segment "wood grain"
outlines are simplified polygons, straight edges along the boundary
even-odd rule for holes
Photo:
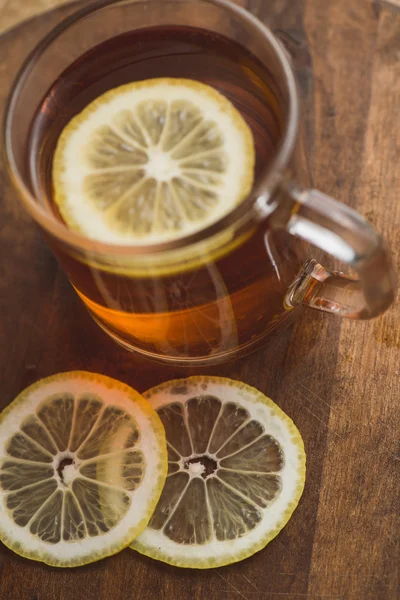
[[[0,0],[0,32],[4,32],[22,21],[51,9],[65,4],[68,0]]]
[[[399,600],[400,426],[400,344],[399,309],[398,303],[382,318],[366,323],[347,322],[306,310],[291,331],[284,332],[271,346],[237,363],[206,371],[239,378],[271,396],[295,421],[303,435],[308,457],[306,490],[298,508],[286,528],[264,551],[237,565],[205,572],[179,570],[147,559],[127,550],[112,558],[84,568],[63,571],[26,561],[0,546],[0,599],[7,600],[268,600],[338,599],[349,600]],[[271,0],[240,1],[280,34],[292,53],[304,101],[304,117],[314,185],[364,213],[384,234],[400,267],[400,15],[385,3],[366,0]],[[0,374],[2,385],[0,407],[4,407],[23,387],[48,374],[75,368],[98,371],[121,379],[141,390],[171,377],[187,376],[191,371],[160,367],[120,350],[92,323],[31,221],[20,207],[3,168],[0,168]],[[64,6],[17,27],[0,37],[0,54],[8,59],[0,62],[0,112],[4,106],[10,83],[30,46],[72,9]],[[30,16],[33,1],[13,0],[12,10]],[[11,2],[0,4],[0,16]]]

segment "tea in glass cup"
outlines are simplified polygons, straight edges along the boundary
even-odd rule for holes
[[[269,29],[244,10],[226,0],[106,0],[82,9],[55,29],[32,54],[19,75],[10,99],[5,128],[6,150],[10,171],[24,204],[42,228],[46,240],[64,268],[74,288],[98,324],[121,345],[156,359],[181,364],[206,364],[238,357],[259,346],[285,323],[289,323],[302,304],[351,318],[368,318],[383,312],[394,298],[395,283],[390,256],[380,236],[359,215],[322,193],[306,189],[307,179],[302,158],[298,102],[293,71],[285,51]],[[255,151],[253,183],[245,198],[199,229],[157,240],[145,235],[134,243],[99,238],[71,225],[55,199],[54,158],[61,134],[75,118],[109,92],[137,82],[193,82],[193,87],[205,84],[228,100],[250,129]],[[200,215],[213,201],[212,186],[224,167],[215,158],[214,148],[191,153],[192,169],[189,187],[182,191],[180,210],[197,210]],[[358,275],[357,279],[328,271],[313,259],[309,242],[351,266]],[[136,226],[150,206],[170,203],[165,194],[149,195],[130,205],[125,218]],[[113,166],[96,181],[100,201],[107,206],[121,182]],[[150,167],[150,155],[144,141],[140,149],[147,190],[158,189]],[[158,103],[167,107],[159,136],[167,135],[173,121],[168,95],[161,94]],[[110,147],[105,142],[103,156],[116,160],[115,138]],[[204,139],[197,135],[195,122],[184,131],[201,145]],[[144,108],[140,130],[151,119],[152,109]],[[118,146],[126,151],[127,138],[117,131]],[[163,161],[163,181],[175,180]],[[227,147],[227,162],[236,149]],[[249,158],[243,151],[243,163]],[[172,220],[175,215],[165,209]]]

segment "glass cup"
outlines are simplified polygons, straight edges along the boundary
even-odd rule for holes
[[[395,296],[396,282],[389,253],[380,235],[356,212],[317,190],[308,189],[295,78],[287,52],[271,31],[245,10],[225,0],[102,0],[80,10],[56,27],[34,50],[18,75],[9,99],[4,128],[6,158],[9,171],[23,205],[42,229],[44,236],[91,315],[111,337],[126,348],[158,360],[185,365],[203,365],[239,357],[258,347],[288,324],[303,306],[354,319],[367,319],[379,315],[389,307]],[[123,33],[157,26],[196,27],[240,43],[265,67],[271,78],[266,84],[274,91],[281,127],[273,157],[261,167],[255,186],[248,198],[217,222],[198,232],[183,238],[154,245],[118,246],[89,239],[66,227],[32,179],[32,167],[38,154],[27,144],[35,114],[52,85],[71,64],[96,45]],[[348,266],[352,276],[324,268],[315,258],[316,248]],[[160,59],[160,76],[174,76],[163,64]],[[60,108],[60,131],[64,125]]]

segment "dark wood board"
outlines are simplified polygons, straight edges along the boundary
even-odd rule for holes
[[[147,559],[129,550],[91,566],[63,571],[22,559],[0,545],[0,596],[1,600],[291,600],[315,599],[372,600],[400,599],[400,442],[400,310],[398,302],[385,316],[370,322],[351,322],[305,310],[292,329],[281,334],[270,346],[236,363],[199,371],[242,379],[269,395],[294,419],[303,436],[309,461],[304,495],[289,524],[267,548],[243,563],[208,571],[181,570]],[[400,14],[392,3],[361,0],[245,0],[240,2],[276,30],[291,48],[304,102],[304,117],[314,186],[336,196],[364,214],[383,232],[393,252],[397,269],[400,259]],[[90,369],[118,378],[141,390],[169,378],[189,376],[194,370],[162,367],[135,357],[114,345],[92,322],[28,216],[23,211],[0,164],[0,407],[4,407],[27,385],[44,376],[69,369]],[[25,55],[44,33],[71,11],[71,5],[33,19],[0,36],[0,114],[4,107],[10,84]]]

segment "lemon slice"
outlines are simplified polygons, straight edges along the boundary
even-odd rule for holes
[[[166,430],[169,464],[167,480],[159,502],[147,528],[132,544],[131,548],[151,557],[176,566],[194,568],[218,567],[244,559],[261,549],[279,533],[291,516],[299,501],[305,483],[305,454],[302,439],[291,419],[268,398],[255,389],[239,382],[217,377],[191,377],[185,380],[175,380],[149,390],[144,396],[157,411]]]
[[[42,380],[24,390],[0,415],[0,539],[7,546],[22,556],[60,567],[79,566],[118,552],[125,547],[146,527],[160,496],[167,470],[167,456],[164,431],[158,416],[136,391],[108,377],[84,372],[71,372],[53,376]]]
[[[67,225],[89,237],[110,243],[123,244],[157,243],[175,239],[202,229],[228,213],[248,195],[253,185],[255,153],[252,133],[240,114],[228,99],[209,86],[192,80],[163,78],[131,83],[111,90],[100,96],[69,122],[58,140],[53,163],[54,199]]]

